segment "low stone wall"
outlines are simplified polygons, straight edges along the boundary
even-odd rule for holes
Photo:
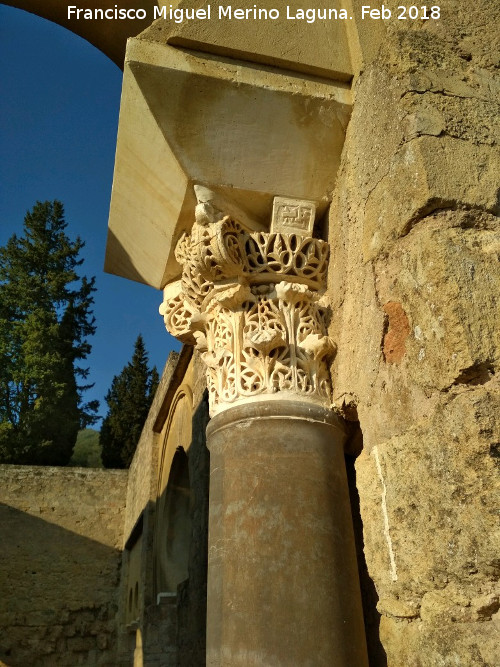
[[[128,471],[0,465],[0,541],[1,545],[0,572],[0,664],[9,667],[32,667],[89,665],[115,665],[115,647],[117,598]]]

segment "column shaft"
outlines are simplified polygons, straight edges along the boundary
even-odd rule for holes
[[[233,407],[216,416],[208,426],[207,441],[211,457],[208,590],[207,665],[211,666],[327,667],[360,667],[367,664],[362,611],[343,451],[344,434],[339,420],[327,409],[298,401],[267,401]]]

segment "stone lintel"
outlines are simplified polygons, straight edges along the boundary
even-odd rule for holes
[[[335,180],[351,106],[351,92],[348,84],[288,74],[275,69],[204,54],[189,52],[136,38],[129,41],[125,66],[105,267],[106,271],[159,288],[180,276],[181,268],[175,259],[173,249],[182,232],[191,230],[196,202],[193,185],[202,185],[228,204],[232,216],[247,228],[268,229],[275,195],[315,201],[319,215],[326,210]]]

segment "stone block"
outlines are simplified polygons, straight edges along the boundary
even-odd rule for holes
[[[500,154],[488,146],[480,146],[449,137],[423,136],[405,143],[394,156],[388,172],[373,188],[366,201],[363,252],[365,260],[373,259],[394,240],[404,235],[422,218],[436,210],[447,208],[476,208],[496,214],[500,211],[498,201],[499,194],[498,175],[500,168]]]
[[[442,664],[451,655],[458,654],[456,664],[481,665],[480,656],[493,655],[497,645],[497,624],[493,619],[499,608],[497,576],[500,535],[495,515],[500,488],[497,470],[497,451],[500,434],[497,416],[500,406],[500,392],[491,384],[443,397],[431,417],[416,424],[406,432],[363,452],[356,465],[364,532],[365,557],[379,597],[379,610],[382,614],[381,639],[390,657],[390,664],[413,664],[414,656],[425,656],[425,664]]]
[[[94,637],[75,637],[67,639],[67,643],[68,651],[76,653],[85,652],[89,651],[95,648],[96,644],[96,641]]]
[[[180,269],[172,253],[181,232],[191,230],[196,202],[192,186],[201,184],[229,203],[229,210],[241,211],[242,223],[249,221],[259,230],[269,225],[274,196],[284,196],[317,201],[319,214],[325,211],[334,185],[351,104],[351,92],[346,84],[321,79],[301,78],[282,71],[205,54],[182,51],[170,46],[138,39],[129,41],[125,69],[111,205],[105,270],[159,288],[178,277]]]
[[[498,260],[500,237],[495,218],[487,214],[449,211],[430,216],[407,237],[396,244],[389,260],[381,260],[377,265],[379,280],[379,296],[383,302],[396,298],[402,304],[409,322],[404,343],[406,352],[405,370],[416,384],[427,389],[447,390],[454,385],[482,384],[492,377],[500,365],[500,301],[498,294],[500,283],[500,267]]]

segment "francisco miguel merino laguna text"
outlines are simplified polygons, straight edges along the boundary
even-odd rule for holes
[[[260,8],[255,5],[251,8],[234,8],[230,5],[217,7],[213,13],[210,4],[204,8],[193,9],[183,8],[174,8],[170,4],[170,8],[154,6],[152,19],[162,18],[171,20],[178,24],[186,20],[209,20],[213,17],[218,19],[255,20],[278,20],[281,15],[280,10],[274,8],[270,9]],[[116,4],[114,8],[100,9],[80,8],[76,6],[68,6],[67,19],[102,20],[147,19],[146,9],[120,8]],[[291,20],[304,20],[308,23],[313,23],[317,20],[345,20],[350,18],[345,9],[292,9],[287,5],[285,9],[284,18]]]

